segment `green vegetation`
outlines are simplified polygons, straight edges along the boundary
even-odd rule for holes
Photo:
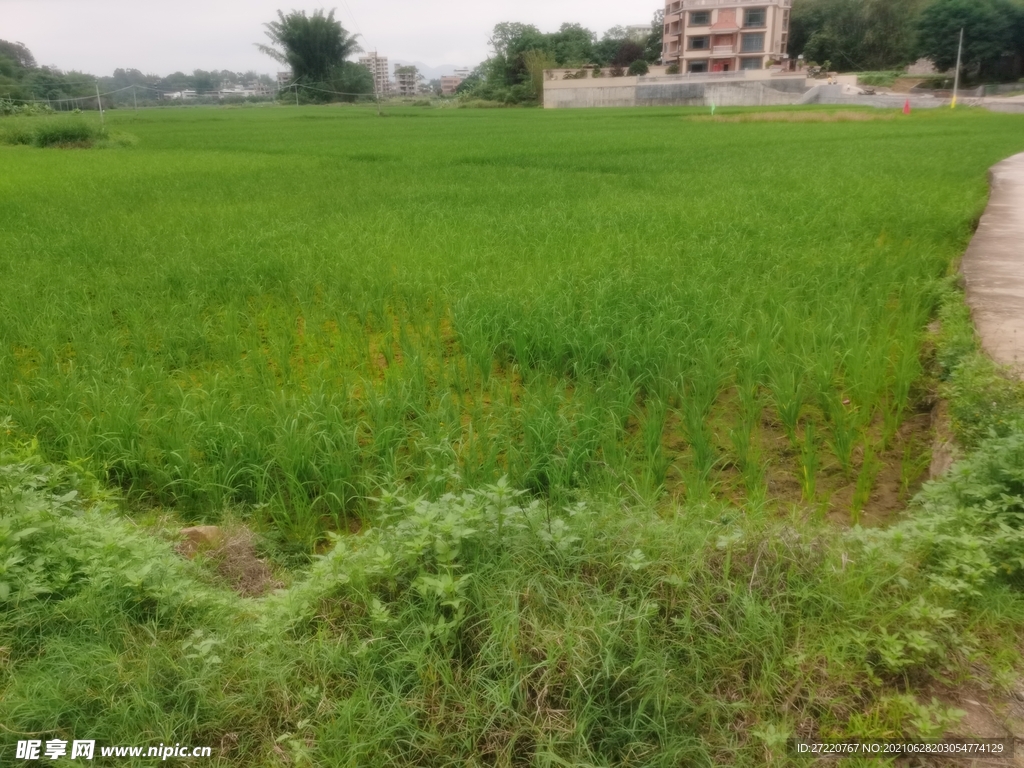
[[[662,52],[663,11],[659,10],[652,20],[650,33],[642,38],[631,36],[626,28],[619,26],[607,30],[601,38],[579,24],[565,23],[555,33],[543,33],[533,25],[505,22],[495,25],[490,42],[494,55],[478,66],[458,89],[464,100],[488,101],[508,104],[531,103],[540,98],[542,91],[543,70],[559,67],[580,68],[586,65],[610,66],[624,75],[625,68],[634,66],[639,70],[633,74],[643,74],[642,65],[659,60]]]
[[[271,100],[270,88],[277,83],[268,75],[260,75],[253,71],[244,72],[193,70],[192,75],[177,71],[164,77],[153,74],[145,74],[136,69],[116,69],[111,77],[99,77],[76,71],[65,72],[53,67],[38,66],[32,53],[23,44],[0,40],[0,90],[6,98],[0,98],[0,115],[33,113],[41,111],[97,110],[96,88],[103,92],[102,101],[104,108],[161,105],[160,94],[194,90],[198,94],[197,102],[224,103],[218,93],[226,83],[230,86],[245,85],[252,89],[261,88],[261,95],[248,95],[243,99],[250,102]],[[244,97],[238,95],[223,97],[232,101],[241,101]]]
[[[137,140],[135,136],[122,131],[108,131],[104,128],[80,117],[63,117],[50,112],[31,117],[23,116],[4,120],[0,125],[0,144],[15,145],[27,145],[36,147],[77,148],[105,148],[134,146]]]
[[[563,504],[585,489],[698,502],[711,498],[798,503],[836,515],[883,514],[905,502],[914,483],[881,501],[903,470],[902,455],[927,449],[919,409],[929,407],[918,360],[923,329],[936,304],[936,283],[962,245],[985,196],[985,168],[1020,147],[1015,118],[980,114],[841,124],[704,123],[680,120],[681,112],[529,115],[408,110],[381,120],[361,109],[273,110],[153,114],[129,121],[140,147],[117,155],[11,154],[1,183],[8,198],[0,339],[0,410],[53,461],[78,461],[137,501],[175,507],[188,518],[213,520],[227,504],[296,542],[310,542],[369,513],[379,488],[403,484],[411,494],[444,494],[457,476],[471,488],[507,476],[513,485]],[[986,136],[952,157],[940,152],[952,130]],[[713,171],[719,183],[663,194],[681,178]],[[582,153],[573,136],[585,128],[590,140]],[[702,152],[675,152],[681,136]],[[843,205],[821,204],[842,189]]]
[[[303,95],[307,101],[322,102],[334,100],[340,94],[343,101],[354,101],[358,94],[372,95],[374,91],[373,78],[366,68],[345,60],[362,50],[356,40],[357,36],[349,34],[334,17],[334,9],[325,15],[321,9],[309,16],[303,11],[293,11],[286,15],[279,10],[277,20],[265,24],[266,35],[273,45],[257,44],[258,49],[279,63],[289,67],[294,82],[306,86]],[[285,91],[279,95],[285,99],[289,94]]]
[[[1000,75],[1000,63],[1009,52],[1024,53],[1024,4],[1010,0],[934,0],[922,13],[918,25],[918,46],[921,53],[933,60],[940,72],[956,67],[960,32],[964,33],[962,64],[966,70],[990,77]]]
[[[1024,3],[1020,0],[795,0],[793,12],[789,52],[840,71],[880,70],[902,66],[920,57],[931,58],[942,72],[955,66],[960,30],[965,29],[963,75],[981,80],[1014,79],[1021,74],[1014,58],[1024,55]]]
[[[95,738],[102,744],[209,744],[221,765],[787,765],[790,736],[938,736],[963,715],[941,697],[979,680],[999,697],[1020,671],[1024,393],[981,356],[951,270],[985,201],[987,167],[1024,147],[1019,117],[967,110],[847,119],[830,110],[696,111],[673,109],[544,112],[394,108],[383,118],[356,106],[110,113],[108,122],[139,137],[132,152],[59,152],[1,146],[5,258],[0,261],[0,717],[0,755],[19,738]],[[264,596],[238,597],[211,552],[187,560],[175,551],[179,526],[197,521],[249,526],[284,588]],[[914,500],[930,451],[929,411],[941,393],[966,460]]]

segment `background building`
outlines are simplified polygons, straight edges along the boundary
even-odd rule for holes
[[[390,92],[389,69],[387,57],[378,56],[376,51],[365,54],[358,59],[359,64],[369,69],[373,77],[374,81],[375,94],[379,96],[387,96]]]
[[[452,76],[442,76],[440,79],[442,95],[448,96],[453,95],[458,87],[463,81],[464,78],[457,75]]]
[[[665,64],[677,64],[682,72],[729,72],[741,70],[763,69],[768,63],[788,58],[787,54],[791,0],[668,0],[666,4],[662,59]]]
[[[406,66],[396,65],[394,70],[396,89],[398,96],[415,96],[417,93],[417,84],[421,78],[417,69],[415,66]]]

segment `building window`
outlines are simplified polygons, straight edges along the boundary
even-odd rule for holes
[[[745,53],[760,52],[764,51],[764,33],[760,34],[748,34],[742,35],[741,52]]]
[[[782,29],[787,32],[789,28],[789,14],[790,14],[789,10],[784,10],[783,12]]]
[[[709,38],[705,36],[706,37],[689,37],[689,50],[707,50],[709,46]]]
[[[748,9],[745,11],[744,22],[744,27],[750,28],[753,27],[762,27],[766,26],[766,9],[762,8],[756,9]]]
[[[703,11],[699,12],[690,12],[690,22],[691,26],[706,26],[711,24],[711,15],[709,11]]]
[[[701,61],[690,61],[688,67],[688,71],[692,73],[706,73],[708,70],[708,62],[705,60]]]
[[[762,69],[762,59],[759,57],[755,58],[740,58],[740,70],[758,70]]]

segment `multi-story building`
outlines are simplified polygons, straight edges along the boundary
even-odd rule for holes
[[[464,78],[457,75],[453,76],[442,76],[440,80],[442,95],[449,96],[454,94],[458,87],[463,81]]]
[[[373,77],[374,83],[374,93],[378,96],[388,96],[390,89],[388,57],[378,56],[376,51],[365,54],[358,59],[358,63],[368,69]]]
[[[396,87],[398,95],[408,97],[417,95],[417,84],[420,78],[418,71],[415,66],[408,66],[396,65],[394,71]]]
[[[666,0],[662,61],[666,64],[677,64],[681,72],[704,73],[762,69],[772,62],[787,58],[791,0]]]

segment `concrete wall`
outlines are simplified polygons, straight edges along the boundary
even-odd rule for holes
[[[636,88],[636,105],[641,106],[709,106],[713,103],[717,106],[768,106],[796,104],[803,95],[804,87],[802,80],[792,80],[791,84],[754,82],[710,83],[638,84]]]
[[[709,106],[712,102],[719,106],[760,106],[797,104],[807,89],[804,77],[781,77],[758,73],[757,77],[712,78],[704,81],[684,76],[563,79],[546,79],[544,83],[544,108],[570,108],[640,106]]]
[[[813,104],[855,106],[863,106],[879,108],[901,109],[909,98],[912,108],[936,108],[949,105],[948,100],[939,99],[929,95],[925,96],[908,96],[904,94],[885,94],[867,95],[845,94],[842,86],[819,85],[809,91],[799,100],[799,104]]]
[[[625,77],[623,78],[601,78],[594,80],[557,80],[544,83],[544,110],[554,110],[580,108],[584,106],[637,106],[637,78]]]

